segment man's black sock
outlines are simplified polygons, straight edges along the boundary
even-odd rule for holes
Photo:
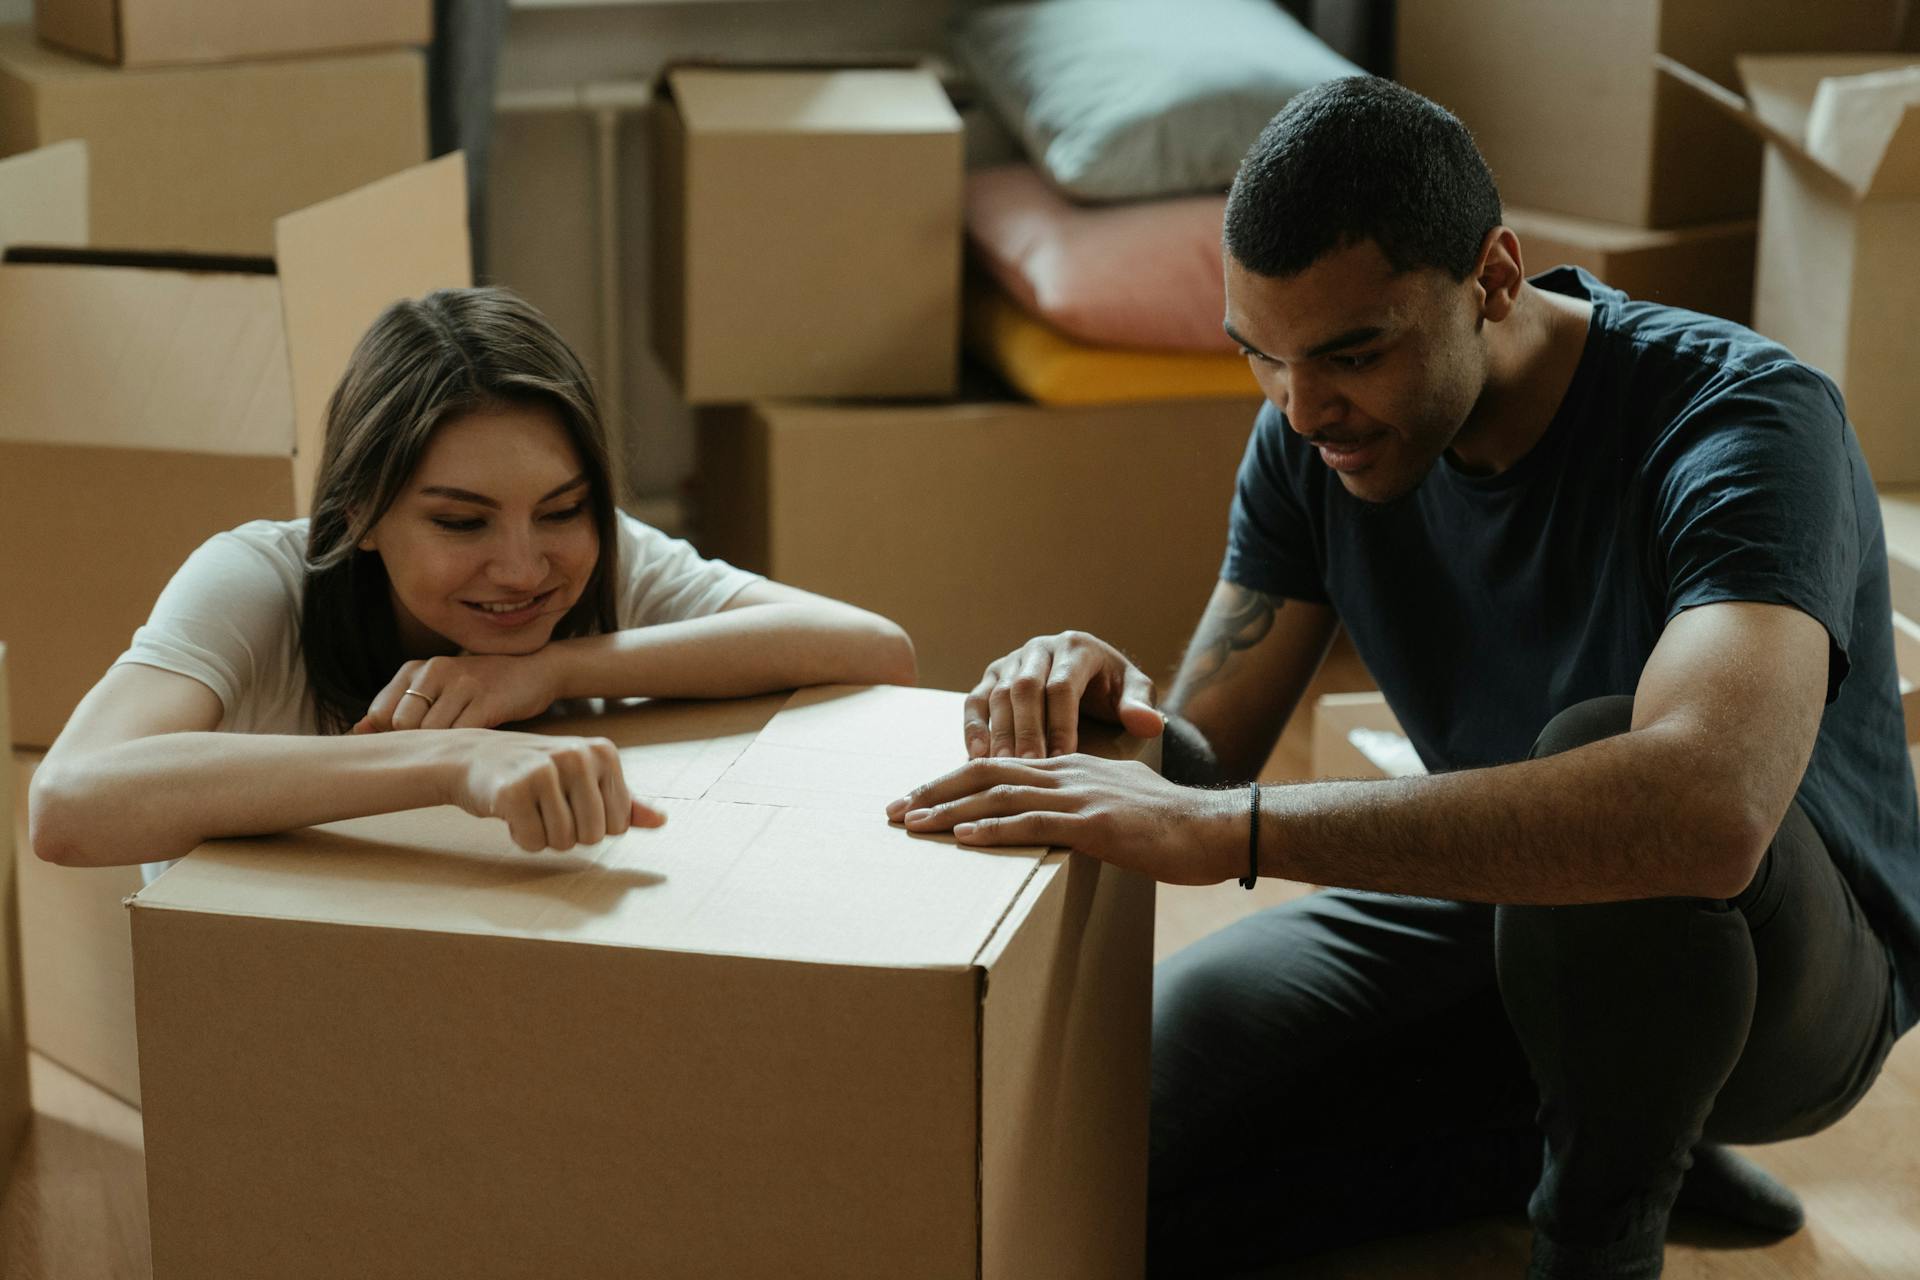
[[[1715,1215],[1770,1234],[1789,1235],[1804,1225],[1804,1209],[1792,1191],[1753,1162],[1716,1143],[1700,1143],[1693,1151],[1693,1164],[1683,1181],[1675,1207]]]

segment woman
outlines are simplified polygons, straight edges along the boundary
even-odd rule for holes
[[[208,540],[176,574],[126,652],[81,703],[34,777],[29,800],[32,845],[42,859],[81,866],[175,859],[209,838],[272,832],[329,820],[445,803],[504,821],[521,849],[561,851],[664,818],[630,797],[611,743],[495,730],[573,697],[732,697],[816,683],[912,683],[915,662],[907,636],[887,619],[713,562],[615,509],[602,426],[585,370],[534,308],[502,289],[446,290],[391,307],[361,340],[331,401],[311,520],[256,521]]]

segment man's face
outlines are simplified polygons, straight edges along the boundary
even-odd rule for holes
[[[1387,502],[1414,490],[1460,432],[1486,383],[1487,360],[1474,281],[1455,282],[1440,270],[1422,269],[1395,274],[1376,244],[1370,240],[1331,251],[1294,277],[1272,278],[1246,271],[1228,254],[1226,262],[1226,330],[1241,343],[1263,393],[1355,497],[1371,502]]]

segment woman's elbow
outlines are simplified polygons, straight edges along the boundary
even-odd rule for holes
[[[29,787],[27,802],[27,827],[29,844],[35,856],[46,862],[66,866],[91,865],[76,818],[84,808],[84,802],[75,796],[65,771],[43,764],[34,771]]]
[[[905,630],[891,620],[875,616],[876,673],[873,677],[873,683],[910,686],[917,683],[917,658],[912,640]]]

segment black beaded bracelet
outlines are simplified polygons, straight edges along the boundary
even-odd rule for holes
[[[1248,874],[1238,880],[1241,888],[1249,890],[1254,888],[1258,875],[1259,822],[1260,812],[1260,784],[1256,781],[1250,784],[1250,824]]]

